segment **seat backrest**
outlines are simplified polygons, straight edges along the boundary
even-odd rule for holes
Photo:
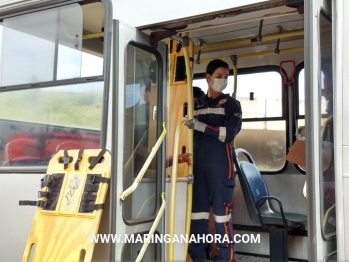
[[[251,156],[248,152],[242,149],[238,148],[238,149],[233,150],[234,161],[239,180],[242,190],[247,207],[250,218],[254,223],[259,223],[258,212],[257,214],[256,203],[259,198],[263,196],[269,196],[267,188],[263,178],[262,177]],[[238,153],[242,153],[248,158],[249,162],[245,161],[238,161]],[[264,205],[266,200],[258,202],[260,207]]]
[[[71,141],[67,141],[62,143],[58,145],[57,144],[56,151],[57,152],[61,150],[65,150],[82,149],[86,149],[84,144],[80,142]]]
[[[8,143],[5,147],[5,151],[4,160],[10,162],[22,157],[48,159],[49,157],[45,151],[45,148],[37,143],[37,141],[32,139],[17,139]]]
[[[268,191],[265,183],[259,171],[255,165],[251,163],[244,161],[243,160],[240,164],[241,172],[244,177],[255,205],[256,205],[258,199],[263,196],[268,196]],[[265,203],[265,199],[264,201],[260,201],[258,205],[261,206]]]

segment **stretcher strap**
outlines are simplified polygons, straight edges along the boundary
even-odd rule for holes
[[[75,163],[74,168],[75,170],[79,170],[79,165],[82,159],[82,154],[84,150],[82,148],[80,151],[79,149],[78,157]]]
[[[38,191],[38,198],[45,198],[45,200],[32,201],[30,200],[20,200],[19,203],[20,206],[35,206],[43,208],[43,210],[55,210],[57,205],[60,192],[62,185],[64,179],[65,173],[56,173],[51,175],[47,174],[42,178],[40,182],[41,184],[41,188],[47,187],[47,191]]]
[[[103,209],[104,205],[105,204],[81,204],[80,209],[81,212],[87,212],[96,210]]]
[[[97,163],[101,160],[104,154],[107,150],[106,149],[102,149],[96,158],[93,159],[90,163],[89,170],[90,168],[90,170],[94,168]]]
[[[46,187],[50,187],[52,183],[53,179],[53,175],[49,175],[47,174],[41,179],[40,184],[40,186],[41,188]]]
[[[93,192],[97,192],[99,189],[99,184],[95,185],[90,184],[86,184],[85,189],[85,191]]]
[[[20,206],[31,206],[44,207],[42,208],[46,207],[47,203],[47,201],[41,201],[43,200],[36,201],[24,200],[20,200],[19,203]]]
[[[88,174],[89,179],[91,183],[105,183],[109,184],[110,180],[109,178],[101,177],[100,175],[92,174]]]
[[[89,194],[88,192],[84,192],[82,199],[85,200],[91,201],[95,201],[96,199],[96,195]]]
[[[68,167],[68,165],[70,160],[67,150],[64,150],[64,157],[62,158],[64,166],[64,169],[67,169]]]
[[[103,203],[98,204],[94,204],[97,198],[97,191],[98,193],[100,183],[104,183],[109,184],[111,179],[103,177],[99,174],[95,174],[91,173],[93,174],[87,174],[87,177],[85,186],[83,194],[81,201],[79,212],[82,213],[91,212],[96,210],[103,209]],[[103,154],[100,153],[99,155],[103,156],[104,152]],[[98,163],[98,161],[95,162]],[[99,159],[101,158],[100,156]]]

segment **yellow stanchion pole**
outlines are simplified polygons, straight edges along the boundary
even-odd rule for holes
[[[148,235],[148,238],[143,245],[137,257],[136,262],[141,262],[142,259],[150,242],[150,241],[153,236],[156,229],[163,214],[166,207],[165,197],[165,193],[163,191],[162,196],[162,204],[154,222],[152,226]]]
[[[175,208],[176,192],[177,178],[178,156],[179,141],[180,135],[182,128],[186,123],[188,121],[181,121],[177,126],[175,136],[174,150],[173,157],[172,173],[171,178],[171,188],[170,197],[169,218],[169,226],[168,233],[171,241],[169,241],[168,246],[168,261],[174,261],[174,245],[173,241],[174,233]]]

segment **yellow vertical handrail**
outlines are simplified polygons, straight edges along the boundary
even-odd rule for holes
[[[136,262],[140,262],[142,259],[150,242],[151,239],[148,238],[151,238],[153,236],[156,229],[163,214],[166,207],[165,197],[165,193],[163,191],[162,196],[162,204],[154,222],[149,232],[148,237],[145,241],[137,257]]]
[[[190,120],[192,120],[194,116],[193,111],[193,99],[192,76],[192,72],[190,64],[189,52],[188,48],[189,46],[189,42],[188,33],[185,33],[183,39],[183,47],[184,55],[186,66],[186,71],[188,91],[188,105],[187,110],[189,120],[181,121],[177,126],[176,130],[174,147],[173,160],[171,183],[170,212],[169,210],[169,228],[168,232],[171,240],[168,245],[168,261],[174,261],[174,244],[172,240],[174,236],[175,205],[177,176],[178,156],[179,141],[181,130],[184,125],[190,126],[191,124]],[[188,236],[190,232],[190,226],[191,220],[193,187],[192,183],[188,183],[187,190],[186,222],[185,227],[185,235]],[[194,132],[192,128],[189,128],[188,137],[188,144],[187,153],[193,155],[193,140]],[[188,248],[188,242],[185,243],[184,262],[186,259]],[[189,175],[193,175],[193,166],[189,164],[188,171]]]
[[[172,173],[171,178],[171,185],[169,215],[169,228],[168,233],[171,241],[169,241],[168,246],[168,261],[174,261],[174,244],[172,240],[173,240],[174,234],[175,206],[176,194],[177,177],[178,157],[179,140],[181,131],[183,126],[185,125],[187,121],[181,121],[177,126],[175,136],[174,150],[173,157]]]
[[[186,45],[183,45],[184,56],[185,60],[186,68],[187,83],[188,91],[188,104],[187,111],[189,120],[194,118],[193,92],[192,83],[192,72],[190,64],[189,49],[188,51],[189,45],[189,33],[185,33],[183,37],[186,37],[188,41]],[[186,214],[185,235],[189,237],[190,231],[192,207],[193,184],[188,182],[187,191],[187,201]],[[193,154],[193,146],[194,130],[189,127],[188,134],[188,146],[187,153]],[[184,261],[186,261],[186,257],[188,252],[188,244],[186,241],[184,248]],[[191,175],[193,174],[193,165],[188,166],[188,174]],[[193,156],[192,158],[192,164],[193,162]]]

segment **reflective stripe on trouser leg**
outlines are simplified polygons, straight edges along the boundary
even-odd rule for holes
[[[228,204],[224,204],[225,208],[225,213],[228,215],[218,216],[215,215],[215,222],[216,234],[219,234],[221,237],[221,241],[217,242],[216,244],[219,249],[219,255],[216,259],[215,261],[235,261],[234,255],[233,228],[231,220],[231,209],[229,203]]]

